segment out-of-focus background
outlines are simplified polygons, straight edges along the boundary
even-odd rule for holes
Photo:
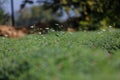
[[[0,58],[0,80],[120,80],[120,29],[119,31],[120,25],[120,0],[0,0]],[[7,25],[14,25],[11,27],[5,26]],[[20,28],[13,28],[15,27],[22,27]],[[26,26],[28,28],[22,28]],[[42,32],[45,33],[46,34],[42,34]],[[21,35],[19,35],[22,34],[22,38]]]
[[[58,29],[59,31],[59,26],[55,25],[56,24],[64,25],[63,28],[64,30],[68,29],[68,27],[74,28],[76,30],[96,30],[106,28],[111,26],[115,28],[119,28],[120,26],[120,19],[119,21],[120,13],[119,15],[120,11],[119,12],[120,7],[119,5],[120,1],[118,0],[112,0],[106,1],[100,0],[0,0],[0,24],[14,25],[17,26],[29,26],[35,24],[36,22],[40,22],[44,23],[48,25],[54,29]],[[10,3],[13,1],[13,6],[14,14],[12,18],[11,17],[13,13],[11,12],[11,8],[12,4]],[[13,17],[16,20],[12,20]],[[14,23],[12,22],[15,21]]]

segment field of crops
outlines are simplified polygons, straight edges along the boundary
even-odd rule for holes
[[[47,34],[41,35],[35,34],[26,36],[22,38],[18,39],[11,39],[0,37],[0,80],[119,80],[120,78],[120,31],[118,30],[106,30],[108,31],[104,31],[86,32],[87,31],[81,32],[70,33],[64,32],[51,32]]]

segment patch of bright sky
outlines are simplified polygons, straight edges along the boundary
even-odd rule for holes
[[[10,1],[12,0],[7,0],[7,1],[3,6],[4,11],[7,13],[11,14],[11,2]],[[23,0],[13,0],[14,4],[14,12],[20,10],[20,4],[21,4]],[[37,5],[37,3],[32,5],[28,4],[25,6],[30,7],[34,5]],[[37,0],[32,0],[35,1]]]
[[[63,22],[66,21],[69,17],[81,16],[80,14],[76,15],[75,11],[74,10],[72,10],[69,12],[69,16],[67,14],[66,11],[64,10],[62,12],[63,15],[61,17],[57,17],[57,16],[55,18],[56,20],[60,20],[60,22]],[[3,9],[4,9],[4,11],[9,14],[11,14],[11,2],[10,2],[11,0],[9,0],[4,4]],[[13,0],[14,1],[14,12],[20,10],[20,5],[22,3],[23,0]],[[34,1],[34,4],[33,5],[27,4],[26,7],[30,7],[35,5],[39,5],[36,3],[36,0],[33,0]],[[51,0],[47,0],[49,3]],[[74,8],[73,6],[70,6]],[[52,2],[51,2],[52,3]],[[40,4],[39,4],[40,5]],[[41,5],[42,5],[42,4]]]

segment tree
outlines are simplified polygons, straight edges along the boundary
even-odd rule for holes
[[[19,12],[19,11],[14,14],[18,14],[17,15],[19,14],[18,18],[16,20],[16,25],[19,26],[29,26],[34,24],[40,21],[46,23],[51,20],[52,20],[53,17],[52,16],[51,10],[43,10],[43,8],[39,6],[33,6],[29,8],[26,7],[24,8]]]
[[[8,18],[8,14],[5,13],[3,9],[3,3],[4,5],[7,0],[0,0],[0,24],[5,24],[5,23]]]
[[[82,14],[82,16],[76,16],[81,18],[82,19],[78,20],[80,28],[82,29],[93,30],[99,29],[102,27],[100,26],[109,27],[107,26],[111,25],[115,27],[119,27],[120,25],[120,18],[119,20],[120,14],[120,10],[119,12],[120,6],[120,0],[108,0],[110,1],[106,0],[37,0],[37,2],[41,4],[42,2],[42,6],[44,10],[49,9],[51,9],[53,13],[54,14],[58,12],[59,11],[58,17],[59,16],[63,16],[63,10],[67,13],[68,17],[69,20],[71,17],[69,13],[71,10],[75,10],[74,11],[76,15],[78,14]],[[31,0],[27,0],[25,1],[30,1]],[[27,3],[29,2],[25,2]]]

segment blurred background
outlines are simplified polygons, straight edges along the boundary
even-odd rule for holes
[[[67,30],[70,28],[74,29],[75,31],[82,30],[97,30],[106,28],[111,27],[116,28],[120,28],[120,4],[120,0],[81,0],[0,0],[0,24],[9,25],[13,25],[18,27],[21,26],[30,26],[35,24],[38,22],[39,22],[45,25],[50,25],[48,26],[56,30]]]
[[[29,33],[29,28],[22,29],[6,28],[6,26],[0,27],[0,36],[6,36],[4,37],[0,37],[0,80],[120,80],[120,29],[119,31],[120,25],[120,0],[0,0],[0,25],[11,25],[15,27],[31,27],[30,32],[31,36],[26,36],[20,39],[16,38],[18,31],[18,38],[20,34],[25,35],[29,34],[26,29],[28,29]],[[41,35],[31,34],[32,33],[37,32],[37,30],[43,30],[38,32],[39,34],[46,33],[50,33],[46,35]],[[36,30],[32,27],[35,27],[41,28]],[[15,39],[8,39],[10,33],[10,38],[14,38],[15,34]],[[70,33],[74,31],[75,33]],[[76,33],[75,31],[80,31]]]

